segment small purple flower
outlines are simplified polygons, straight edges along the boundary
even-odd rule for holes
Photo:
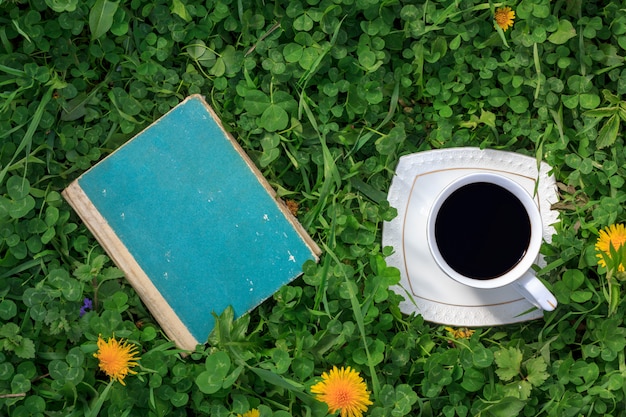
[[[84,301],[83,305],[80,309],[80,317],[82,317],[88,310],[92,310],[93,309],[93,305],[92,300],[88,299],[90,298],[85,298]]]

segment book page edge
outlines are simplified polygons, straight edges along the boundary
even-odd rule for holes
[[[79,185],[78,180],[74,180],[62,193],[64,198],[80,216],[83,222],[119,268],[124,272],[127,280],[135,290],[168,337],[175,342],[178,347],[184,350],[193,351],[200,342],[192,335],[169,304],[164,298],[151,280],[136,261],[102,215]]]

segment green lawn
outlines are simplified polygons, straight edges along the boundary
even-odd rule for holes
[[[335,366],[357,371],[369,395],[344,414],[374,416],[626,416],[626,328],[622,286],[626,231],[616,227],[604,239],[606,254],[599,258],[595,246],[603,228],[624,222],[626,158],[622,125],[626,120],[626,1],[525,0],[502,3],[471,0],[129,0],[0,0],[0,416],[238,416],[253,417],[326,416],[327,404],[310,391]],[[188,96],[202,93],[281,198],[288,202],[323,253],[320,261],[303,264],[303,276],[281,290],[247,316],[235,321],[231,310],[215,313],[216,329],[206,344],[185,356],[169,341],[127,281],[60,194],[70,182]],[[559,308],[540,319],[512,325],[472,329],[451,329],[399,312],[400,295],[388,289],[399,281],[399,271],[385,262],[395,248],[381,246],[382,225],[397,214],[385,199],[400,155],[451,147],[477,147],[518,152],[549,164],[559,185],[559,220],[551,243],[541,247],[547,265],[537,273],[557,297]],[[516,14],[505,31],[493,19],[504,5]],[[123,362],[104,366],[117,380],[101,371],[104,348]],[[363,385],[352,380],[351,388],[362,393]],[[105,344],[113,335],[122,345]]]

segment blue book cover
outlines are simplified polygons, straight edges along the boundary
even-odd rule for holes
[[[65,197],[129,281],[165,332],[182,349],[193,350],[197,344],[205,343],[214,325],[213,312],[218,314],[231,305],[237,317],[247,313],[302,273],[302,264],[308,260],[318,261],[320,250],[289,211],[231,135],[225,131],[218,117],[200,95],[189,97],[135,137],[75,180],[63,193]]]

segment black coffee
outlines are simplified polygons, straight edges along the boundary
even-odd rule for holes
[[[442,205],[435,222],[435,237],[440,253],[449,266],[459,273],[470,278],[482,280],[497,278],[510,270],[519,262],[526,252],[530,241],[531,230],[529,217],[522,203],[509,191],[498,185],[485,182],[479,182],[466,185],[453,192]]]

